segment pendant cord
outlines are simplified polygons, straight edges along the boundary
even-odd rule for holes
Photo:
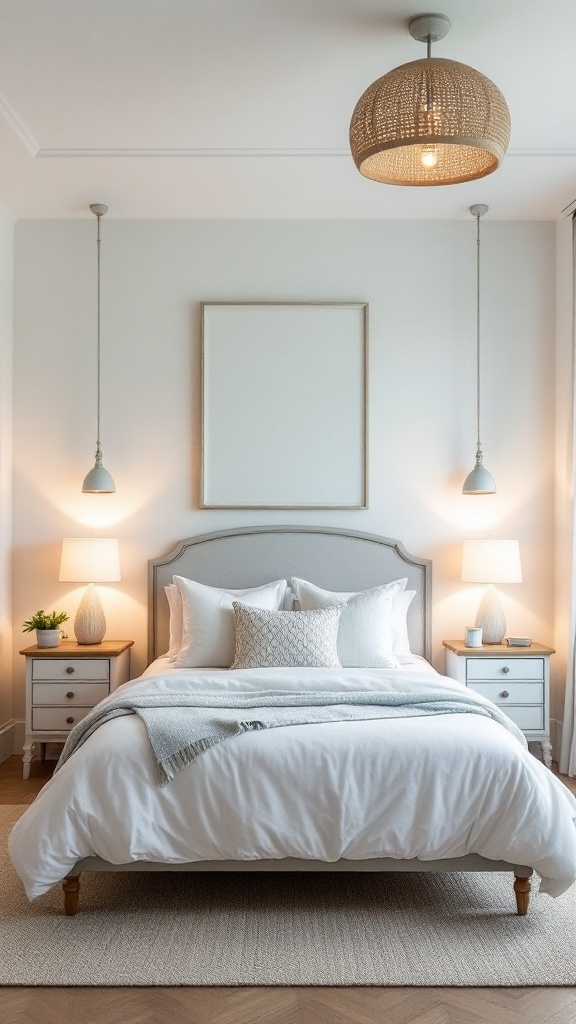
[[[476,279],[477,291],[476,314],[477,327],[476,334],[476,359],[477,381],[477,441],[478,453],[481,449],[480,412],[480,215],[477,215],[477,258]]]
[[[102,214],[97,212],[97,455],[101,453],[100,422],[101,386],[100,375],[101,377],[101,305],[100,301],[101,281],[101,247],[100,224]]]

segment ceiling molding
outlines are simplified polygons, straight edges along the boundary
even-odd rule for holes
[[[74,158],[78,157],[89,158],[205,158],[222,157],[226,158],[295,157],[350,157],[349,149],[281,148],[229,148],[225,147],[209,148],[194,148],[104,148],[96,149],[69,148],[65,149],[39,148],[35,156],[45,158]]]
[[[310,148],[176,148],[46,148],[36,147],[34,151],[27,145],[32,155],[38,158],[180,158],[192,159],[213,158],[306,158],[344,157],[350,158],[350,150],[346,148],[332,148],[328,149]],[[576,147],[568,148],[548,148],[514,149],[508,150],[506,157],[571,158],[576,159]]]
[[[52,159],[90,159],[94,158],[113,159],[133,158],[188,159],[221,158],[350,158],[350,148],[244,147],[221,147],[205,148],[201,147],[179,148],[154,147],[146,148],[131,147],[121,148],[41,147],[23,121],[2,93],[0,93],[0,113],[31,156],[35,158]],[[576,158],[576,147],[533,147],[509,149],[506,156],[528,158]]]
[[[0,112],[8,124],[31,155],[34,157],[38,155],[40,151],[39,146],[35,139],[22,120],[8,102],[4,95],[0,92]]]
[[[561,210],[560,217],[564,218],[569,217],[576,213],[576,200],[573,200],[565,207]]]

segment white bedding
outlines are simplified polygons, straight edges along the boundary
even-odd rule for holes
[[[151,753],[144,726],[136,715],[118,718],[100,727],[51,779],[13,829],[9,845],[11,857],[30,899],[41,894],[61,879],[83,857],[96,855],[118,865],[137,860],[176,863],[203,861],[298,858],[325,861],[387,857],[427,861],[473,854],[533,867],[541,876],[541,891],[557,896],[576,880],[576,799],[517,739],[494,721],[477,715],[456,715],[302,725],[246,733],[207,751],[162,789],[154,781]],[[123,688],[238,691],[273,690],[444,690],[449,696],[463,691],[462,684],[437,674],[422,658],[405,658],[400,670],[368,669],[175,669],[163,657]]]

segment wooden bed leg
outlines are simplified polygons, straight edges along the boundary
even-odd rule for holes
[[[528,911],[531,887],[531,882],[529,877],[525,877],[515,876],[514,883],[514,890],[516,898],[517,912],[518,916],[526,916]]]
[[[64,912],[66,916],[74,916],[77,910],[80,886],[80,874],[75,875],[71,874],[62,879],[62,886],[64,894]]]

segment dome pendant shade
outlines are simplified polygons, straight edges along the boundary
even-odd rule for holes
[[[495,171],[500,165],[508,147],[510,135],[510,115],[505,99],[493,82],[475,69],[457,61],[428,57],[396,67],[370,85],[357,102],[350,124],[350,148],[357,168],[364,176],[383,183],[410,186],[424,186],[454,184],[481,178]],[[439,37],[417,36],[428,41]]]
[[[83,482],[82,489],[82,493],[115,493],[115,483],[109,472],[103,467],[101,450],[97,449],[95,464],[86,476]]]
[[[476,456],[476,463],[474,468],[465,479],[462,490],[462,494],[491,494],[497,492],[495,481],[491,474],[483,465],[483,458],[481,449],[479,449]]]

